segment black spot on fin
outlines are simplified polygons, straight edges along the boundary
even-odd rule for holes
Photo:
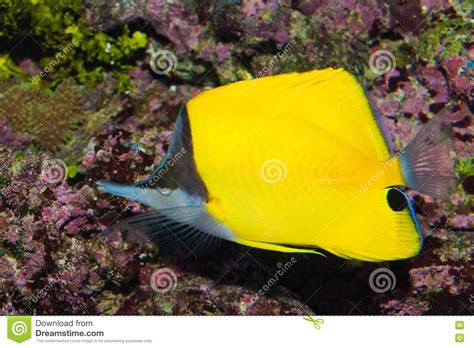
[[[409,204],[406,197],[402,191],[393,188],[388,191],[387,196],[387,200],[388,204],[393,211],[401,211],[406,208]]]

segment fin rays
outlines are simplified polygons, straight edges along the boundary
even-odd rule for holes
[[[182,245],[192,253],[204,254],[216,248],[219,244],[220,238],[212,234],[213,230],[212,222],[205,223],[205,232],[197,228],[192,225],[195,219],[198,219],[203,212],[203,206],[183,206],[185,207],[168,208],[156,211],[149,212],[122,220],[119,224],[120,230],[124,239],[130,239],[130,232],[135,231],[143,233],[160,246],[169,246]]]
[[[449,151],[451,146],[451,127],[443,120],[442,116],[438,116],[430,121],[420,130],[412,141],[405,147],[400,156],[400,160],[404,177],[408,186],[409,187],[419,192],[443,199],[447,199],[454,188],[454,176],[453,174],[454,162],[450,157]]]

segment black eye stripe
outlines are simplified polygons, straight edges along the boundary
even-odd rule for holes
[[[401,211],[407,207],[408,205],[407,199],[406,197],[400,190],[396,189],[390,189],[387,194],[387,200],[388,204],[393,211]]]

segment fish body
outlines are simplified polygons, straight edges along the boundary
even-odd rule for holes
[[[178,117],[167,157],[148,180],[132,185],[99,182],[104,191],[137,200],[156,209],[157,213],[177,223],[179,227],[173,234],[184,239],[196,237],[199,230],[200,239],[221,238],[254,247],[285,252],[317,253],[320,248],[342,257],[371,261],[404,259],[416,255],[422,247],[422,236],[411,202],[401,188],[410,187],[435,196],[445,197],[449,193],[452,165],[446,145],[449,134],[441,122],[433,121],[399,154],[394,154],[362,88],[353,76],[341,69],[327,69],[318,71],[278,75],[250,81],[242,81],[202,93],[189,101]],[[138,217],[131,221],[159,235],[163,219],[150,217],[145,220]]]

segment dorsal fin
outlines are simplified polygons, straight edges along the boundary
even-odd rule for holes
[[[301,73],[292,73],[266,77],[258,79],[242,81],[207,91],[190,100],[187,105],[188,111],[192,118],[199,117],[200,113],[205,112],[207,116],[212,115],[215,119],[224,118],[235,118],[235,122],[247,122],[251,124],[253,117],[267,118],[269,122],[279,120],[283,122],[300,122],[314,128],[319,128],[348,143],[359,151],[376,160],[381,161],[390,159],[391,152],[364,90],[353,75],[342,69],[329,69],[317,70]]]

